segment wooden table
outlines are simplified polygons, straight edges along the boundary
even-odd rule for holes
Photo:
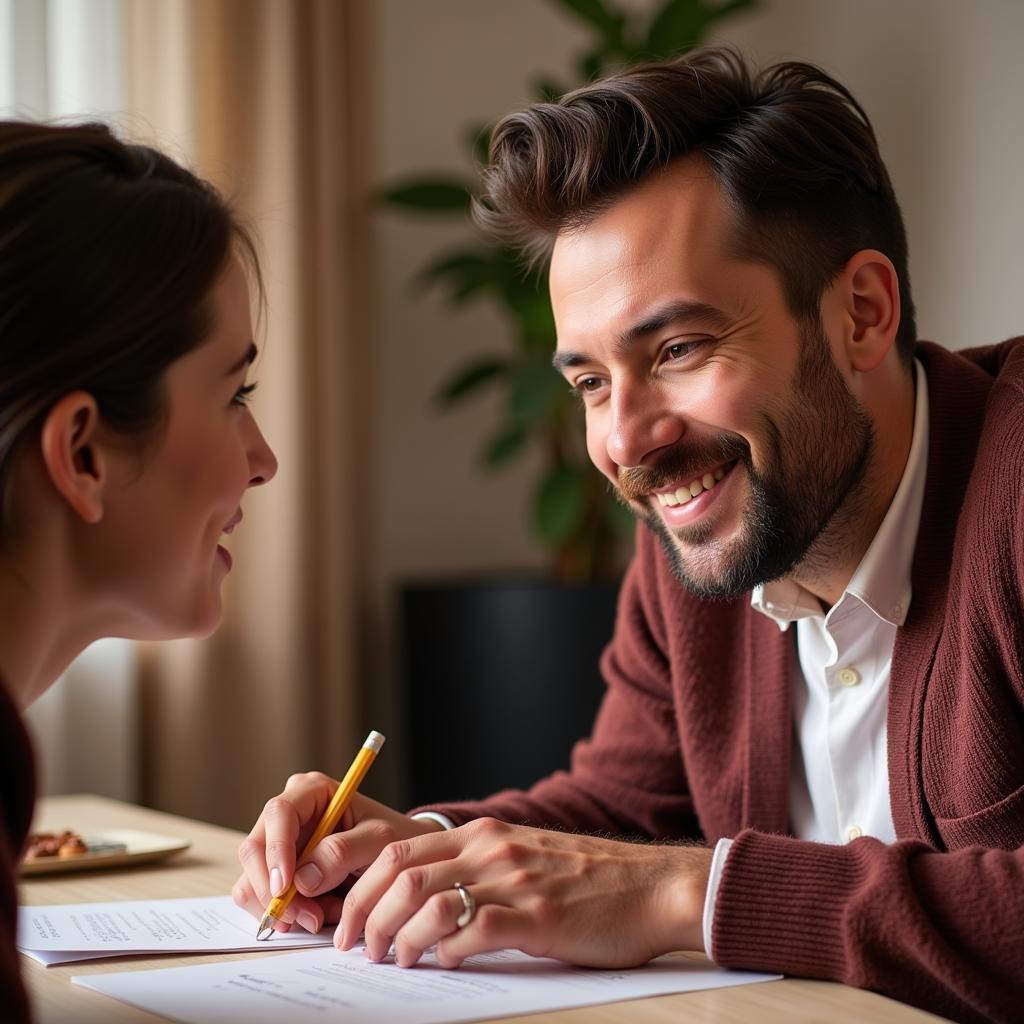
[[[228,893],[239,872],[236,851],[242,833],[97,797],[71,796],[42,799],[34,830],[70,828],[81,833],[108,828],[132,828],[191,840],[190,851],[161,864],[124,869],[24,879],[20,885],[20,901],[26,905],[219,895]],[[669,996],[514,1018],[523,1024],[556,1019],[560,1024],[595,1022],[602,1024],[704,1024],[788,1023],[860,1024],[869,1020],[878,1024],[921,1024],[938,1018],[880,996],[837,984],[788,979],[777,982]],[[20,959],[38,1024],[107,1024],[111,1022],[157,1022],[161,1018],[69,983],[73,975],[165,967],[279,955],[270,953],[122,958],[46,968],[24,956]]]

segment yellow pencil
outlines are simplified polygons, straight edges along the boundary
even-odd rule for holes
[[[300,859],[306,858],[324,838],[334,830],[356,791],[384,743],[386,738],[378,732],[372,730],[339,785],[319,824],[307,843]],[[257,942],[268,938],[274,933],[273,924],[281,918],[297,892],[294,879],[285,892],[280,896],[272,899],[260,923],[257,935]]]

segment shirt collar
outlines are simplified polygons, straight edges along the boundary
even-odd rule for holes
[[[929,412],[926,375],[923,366],[915,358],[915,411],[911,446],[901,480],[886,515],[836,607],[849,593],[866,605],[880,618],[896,627],[903,626],[912,595],[911,569],[920,518],[927,464]],[[751,596],[751,607],[774,620],[784,632],[792,621],[822,614],[822,606],[817,598],[795,581],[785,578],[755,587]]]

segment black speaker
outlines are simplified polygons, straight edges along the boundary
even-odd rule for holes
[[[572,744],[588,735],[604,689],[598,666],[600,654],[612,637],[618,583],[596,583],[578,587],[528,582],[476,582],[408,585],[401,592],[406,700],[411,751],[411,793],[414,804],[481,798],[506,787],[525,788],[555,770],[568,767]]]

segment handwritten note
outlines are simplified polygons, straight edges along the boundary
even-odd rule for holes
[[[726,971],[676,955],[665,956],[637,969],[608,971],[574,968],[549,959],[536,959],[511,951],[472,957],[457,971],[440,968],[430,954],[416,968],[402,969],[390,962],[369,963],[360,948],[342,954],[331,948],[277,957],[166,969],[73,977],[74,983],[185,1024],[281,1024],[306,1024],[342,1020],[349,1024],[435,1024],[538,1012],[674,993],[776,980],[780,976]]]
[[[47,965],[131,954],[220,952],[270,949],[279,950],[331,945],[332,928],[325,929],[318,935],[312,935],[299,928],[276,936],[268,943],[256,943],[257,920],[234,904],[230,896],[176,899],[19,907],[18,947],[22,952]]]

